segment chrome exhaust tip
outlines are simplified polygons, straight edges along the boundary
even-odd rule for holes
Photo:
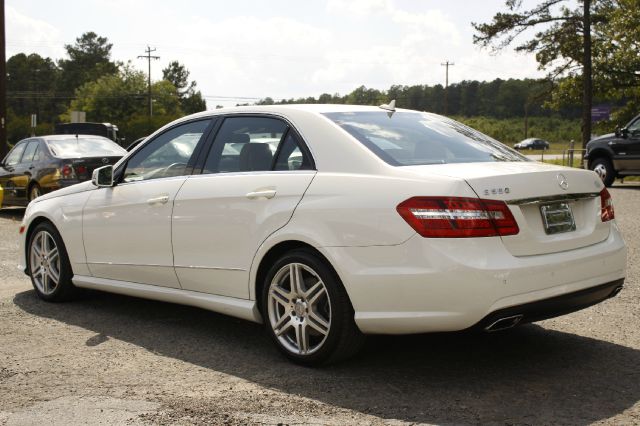
[[[623,288],[623,286],[618,286],[612,291],[609,297],[610,298],[614,297],[618,294],[620,293]]]
[[[519,324],[523,317],[523,314],[522,314],[501,318],[495,321],[488,326],[483,329],[487,332],[492,332],[504,330],[509,329]]]

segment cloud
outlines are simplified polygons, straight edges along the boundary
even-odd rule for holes
[[[6,5],[7,58],[21,52],[27,53],[38,52],[41,56],[50,57],[56,59],[65,55],[64,44],[62,39],[60,30],[46,22],[32,18],[20,12],[13,7]]]
[[[344,14],[362,17],[376,13],[384,13],[390,11],[393,7],[391,0],[327,0],[327,11],[336,14]]]

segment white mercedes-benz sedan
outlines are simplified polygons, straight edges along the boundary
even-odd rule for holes
[[[611,196],[594,172],[533,162],[497,141],[451,119],[428,113],[394,108],[393,104],[379,107],[339,105],[300,105],[232,108],[204,112],[177,120],[157,131],[115,165],[95,170],[93,180],[41,196],[28,205],[21,227],[21,267],[31,278],[37,295],[47,301],[68,300],[80,287],[195,306],[264,324],[277,347],[293,361],[313,366],[346,358],[360,347],[365,334],[402,334],[476,329],[494,331],[575,311],[612,297],[621,290],[625,276],[626,248],[615,221]]]

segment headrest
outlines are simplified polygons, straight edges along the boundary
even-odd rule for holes
[[[271,170],[272,154],[268,144],[264,143],[247,143],[242,148],[239,158],[239,171],[262,171]]]
[[[230,143],[248,143],[250,142],[250,138],[249,134],[245,133],[239,133],[235,134],[236,133],[232,134],[230,139]]]

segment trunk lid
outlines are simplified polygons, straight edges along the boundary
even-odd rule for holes
[[[98,156],[96,157],[84,157],[71,160],[72,167],[76,176],[79,180],[87,180],[91,178],[93,171],[97,168],[116,163],[123,157],[121,156]]]
[[[521,231],[516,235],[501,237],[508,251],[515,256],[526,256],[553,253],[585,247],[605,240],[609,234],[609,223],[603,223],[600,218],[601,206],[600,192],[604,185],[592,171],[574,169],[534,162],[489,162],[487,163],[468,163],[402,167],[407,171],[422,175],[442,175],[465,180],[480,198],[506,201]]]

